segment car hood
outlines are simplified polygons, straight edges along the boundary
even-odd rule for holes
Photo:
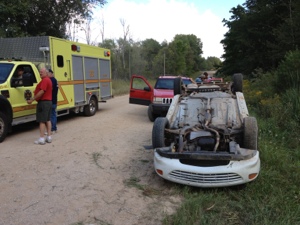
[[[174,91],[173,90],[163,89],[154,89],[154,93],[153,91],[154,97],[170,98],[173,98],[174,94]]]

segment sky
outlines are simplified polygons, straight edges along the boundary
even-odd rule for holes
[[[96,42],[102,42],[99,27],[104,21],[104,39],[118,39],[123,36],[123,29],[120,20],[125,21],[126,27],[129,26],[129,30],[130,38],[136,41],[141,41],[152,38],[160,43],[164,41],[171,42],[176,34],[193,34],[200,38],[203,44],[203,52],[202,57],[214,56],[220,58],[224,52],[222,44],[220,43],[228,29],[222,22],[223,19],[229,20],[231,16],[230,10],[238,5],[242,5],[246,0],[107,0],[108,3],[101,7],[94,9],[93,14],[93,21],[91,27],[91,41]],[[77,39],[80,43],[85,41],[85,35],[78,33]]]

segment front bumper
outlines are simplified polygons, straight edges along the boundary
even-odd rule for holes
[[[170,106],[170,104],[161,104],[153,103],[152,106],[152,112],[155,114],[166,115]]]
[[[158,175],[167,180],[178,183],[198,187],[202,187],[206,188],[213,187],[222,187],[238,185],[250,182],[257,178],[260,170],[260,163],[259,152],[255,150],[255,154],[250,158],[240,160],[232,159],[228,159],[226,165],[214,165],[210,166],[207,164],[204,166],[188,164],[184,163],[190,160],[189,159],[171,158],[167,158],[160,155],[155,148],[154,153],[154,168]],[[196,159],[190,159],[194,161],[198,159]],[[205,161],[209,163],[209,160]]]

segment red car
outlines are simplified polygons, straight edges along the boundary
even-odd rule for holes
[[[151,85],[147,80],[147,79],[142,76],[137,75],[133,75],[131,79],[130,89],[130,93],[129,104],[137,104],[144,105],[148,106],[148,114],[149,120],[153,122],[157,117],[161,116],[165,116],[168,110],[174,96],[174,80],[179,76],[173,76],[167,75],[158,77],[155,85],[153,88]],[[187,85],[191,83],[195,83],[192,78],[186,77],[181,77],[184,84]]]
[[[223,78],[211,77],[210,78],[205,80],[204,82],[223,82]]]

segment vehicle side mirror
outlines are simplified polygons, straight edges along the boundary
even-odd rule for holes
[[[144,91],[149,91],[150,93],[151,90],[149,86],[145,87],[144,86]]]

